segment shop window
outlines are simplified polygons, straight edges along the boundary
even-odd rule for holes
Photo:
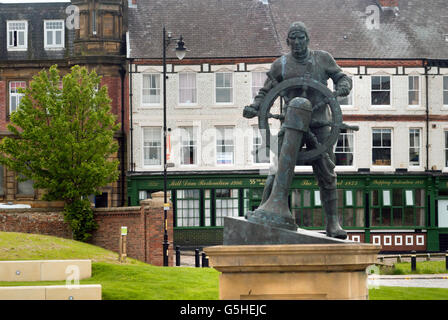
[[[444,142],[445,158],[445,167],[448,167],[448,130],[446,130],[445,132],[444,130],[445,144]]]
[[[211,200],[212,202],[211,195],[211,191],[210,189],[206,189],[204,192],[204,204],[205,222],[205,226],[210,226],[212,225],[211,221],[212,217],[211,212],[212,208],[211,207]]]
[[[196,227],[200,226],[200,191],[196,189],[190,190],[176,190],[176,227]]]
[[[224,221],[224,217],[237,217],[239,214],[239,200],[238,189],[215,189],[215,199],[216,217],[215,226],[223,226]]]
[[[319,190],[298,189],[294,189],[291,193],[291,210],[296,222],[300,227],[319,228],[325,228],[325,219],[324,217],[320,199],[320,194]]]
[[[372,227],[385,226],[394,226],[398,227],[403,226],[425,226],[425,189],[397,189],[383,190],[372,190],[370,194],[371,198],[370,221]]]
[[[365,223],[364,214],[364,194],[362,190],[344,190],[338,189],[339,216],[342,218],[342,227],[364,227]]]

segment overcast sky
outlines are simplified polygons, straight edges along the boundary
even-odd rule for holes
[[[70,0],[0,0],[0,3],[40,3],[57,2],[70,2]]]

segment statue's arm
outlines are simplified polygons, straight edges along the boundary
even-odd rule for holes
[[[329,78],[331,78],[335,84],[335,90],[338,91],[340,96],[345,96],[349,95],[352,88],[352,81],[342,70],[337,64],[333,57],[329,53],[325,53],[323,58],[325,62],[326,68],[326,72]]]
[[[257,95],[256,95],[252,104],[244,107],[243,114],[244,118],[252,118],[258,115],[258,111],[265,97],[270,90],[278,84],[277,77],[278,72],[277,71],[278,67],[277,66],[277,61],[273,61],[275,62],[271,65],[271,69],[267,73],[267,78],[264,83],[263,87],[259,91]]]

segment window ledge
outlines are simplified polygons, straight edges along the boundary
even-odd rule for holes
[[[9,47],[8,46],[7,51],[26,51],[29,49],[27,48],[15,48]]]
[[[65,47],[45,47],[44,50],[49,51],[60,51],[65,50]]]
[[[175,106],[175,109],[199,109],[203,107],[197,104],[177,104],[179,105]]]
[[[224,103],[220,104],[216,104],[210,107],[215,108],[237,108],[239,107],[232,103]]]
[[[371,165],[370,169],[372,170],[370,171],[394,171],[394,167],[390,166],[379,166]]]

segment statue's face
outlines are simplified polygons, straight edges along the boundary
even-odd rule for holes
[[[307,36],[304,32],[300,31],[295,31],[291,33],[290,33],[287,40],[289,46],[293,55],[293,56],[298,57],[303,56],[307,51],[309,40]]]

